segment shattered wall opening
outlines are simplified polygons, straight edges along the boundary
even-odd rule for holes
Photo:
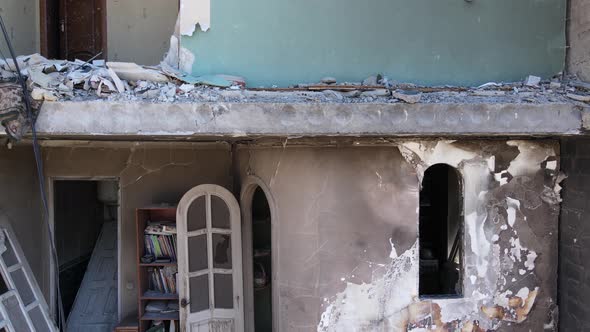
[[[437,164],[428,168],[421,183],[419,210],[419,242],[420,252],[419,293],[421,297],[457,297],[462,295],[463,251],[461,207],[462,198],[460,175],[454,168],[445,164]]]

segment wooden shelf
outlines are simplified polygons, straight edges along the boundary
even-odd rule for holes
[[[144,208],[138,208],[136,211],[136,235],[137,255],[136,259],[137,269],[138,297],[138,305],[139,332],[145,332],[151,324],[150,321],[164,320],[163,321],[179,320],[179,312],[161,313],[145,312],[145,308],[149,301],[155,301],[159,300],[168,301],[178,301],[180,297],[176,294],[165,294],[152,291],[148,291],[149,280],[148,275],[150,267],[172,267],[177,266],[177,262],[149,263],[142,263],[141,258],[145,253],[144,231],[149,221],[168,221],[172,224],[176,224],[176,207],[172,206],[151,206]]]
[[[142,267],[162,267],[173,266],[177,266],[177,262],[170,262],[166,263],[140,263],[139,266]]]
[[[173,312],[171,313],[146,313],[142,316],[140,320],[142,321],[163,320],[179,320],[179,313],[177,312]]]

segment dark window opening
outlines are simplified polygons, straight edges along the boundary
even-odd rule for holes
[[[95,302],[101,302],[112,290],[111,286],[116,287],[117,251],[116,244],[116,229],[118,214],[118,185],[116,181],[92,181],[60,180],[54,182],[54,212],[55,240],[59,263],[59,285],[64,311],[66,317],[81,316],[78,311],[82,310],[84,298],[90,296],[93,289],[98,287],[100,296]],[[76,304],[77,295],[80,303]],[[104,308],[105,311],[113,308]],[[114,294],[116,299],[116,288]]]
[[[462,295],[463,247],[462,235],[463,231],[461,180],[457,170],[447,164],[437,164],[428,168],[424,174],[420,196],[419,225],[420,261],[419,270],[419,296],[448,297],[458,297]]]
[[[272,331],[272,287],[271,283],[272,269],[271,240],[271,215],[269,206],[264,192],[259,186],[254,193],[252,205],[252,231],[254,286],[254,317],[255,331],[260,332]]]

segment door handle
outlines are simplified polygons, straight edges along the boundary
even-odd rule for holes
[[[60,26],[60,30],[62,33],[65,32],[65,20],[63,19],[62,18],[59,22]]]
[[[187,301],[184,297],[182,300],[181,298],[180,305],[183,309],[184,308],[190,304],[190,301]]]

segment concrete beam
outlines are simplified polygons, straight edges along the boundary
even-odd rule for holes
[[[588,119],[588,109],[577,104],[554,103],[536,104],[513,103],[509,104],[435,104],[321,103],[158,103],[88,101],[84,102],[46,102],[41,109],[37,124],[39,134],[43,137],[59,136],[86,137],[100,136],[135,137],[147,136],[162,137],[228,137],[341,136],[479,136],[582,135],[588,132],[588,124],[582,119]]]

